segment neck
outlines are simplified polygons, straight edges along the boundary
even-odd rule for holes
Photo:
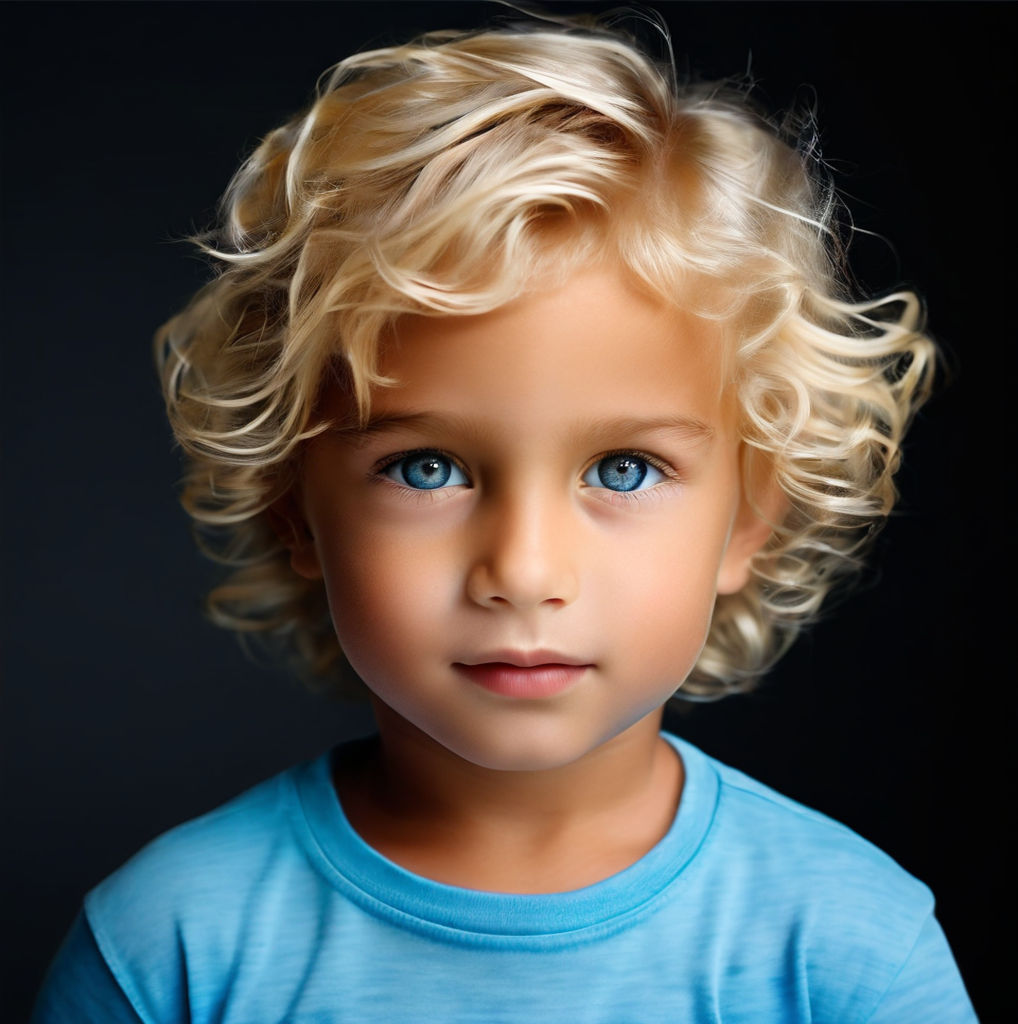
[[[380,737],[359,762],[338,767],[336,784],[346,815],[360,836],[380,853],[411,871],[451,885],[510,892],[549,892],[569,890],[592,884],[633,864],[664,836],[673,821],[682,785],[682,766],[672,747],[660,738],[661,711],[650,715],[576,761],[542,771],[504,771],[481,767],[452,753],[381,703],[375,702]]]

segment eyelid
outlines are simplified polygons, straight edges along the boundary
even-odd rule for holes
[[[675,492],[682,482],[682,478],[673,465],[662,458],[635,448],[622,448],[603,453],[589,463],[579,480],[583,488],[593,499],[621,508],[633,508],[648,502],[658,501]],[[645,463],[648,469],[658,474],[658,478],[643,486],[647,481],[643,480],[631,490],[617,490],[606,485],[603,479],[593,480],[587,478],[596,472],[600,478],[598,467],[600,463],[625,456]]]
[[[428,454],[434,454],[448,460],[460,469],[470,487],[474,486],[474,482],[469,471],[462,461],[450,452],[442,448],[433,446],[420,446],[391,453],[378,460],[372,467],[369,474],[374,479],[389,480],[399,486],[405,486],[393,481],[386,475],[386,471],[399,462],[410,457]],[[616,448],[602,452],[589,460],[581,473],[581,479],[602,460],[622,456],[634,456],[660,472],[672,482],[680,482],[682,477],[675,467],[663,458],[638,448]],[[634,496],[642,492],[613,492],[624,496],[628,494]]]
[[[377,479],[388,479],[385,475],[386,470],[399,462],[412,456],[431,454],[437,455],[455,465],[467,480],[469,485],[473,487],[473,481],[469,471],[462,461],[451,453],[439,447],[431,446],[422,446],[401,451],[390,454],[377,461],[371,468],[369,475]]]
[[[588,461],[583,471],[583,475],[600,462],[605,459],[623,456],[634,456],[656,469],[672,480],[677,482],[681,479],[681,475],[672,464],[660,457],[638,448],[618,448],[603,452]]]

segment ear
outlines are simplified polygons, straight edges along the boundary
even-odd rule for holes
[[[310,580],[321,579],[323,575],[315,541],[293,488],[267,508],[268,522],[282,545],[290,551],[290,565],[298,575]]]
[[[743,462],[743,486],[739,504],[719,571],[716,590],[718,594],[734,594],[741,590],[750,580],[750,563],[753,556],[764,547],[776,527],[780,525],[789,509],[789,501],[779,484],[770,464],[757,453],[748,453]]]

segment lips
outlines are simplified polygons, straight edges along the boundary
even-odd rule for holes
[[[545,650],[526,651],[496,651],[473,663],[454,663],[454,668],[476,685],[502,696],[518,699],[540,699],[557,695],[577,683],[592,666],[590,662],[557,652]]]

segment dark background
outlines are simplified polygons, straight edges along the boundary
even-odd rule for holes
[[[20,1021],[84,893],[154,835],[294,762],[371,727],[363,711],[313,698],[281,674],[251,665],[231,638],[203,622],[199,601],[214,571],[197,556],[174,495],[178,469],[149,356],[152,332],[204,278],[203,267],[177,239],[204,223],[240,158],[272,127],[306,103],[318,72],[355,49],[388,44],[425,28],[474,26],[499,11],[492,3],[137,3],[4,3],[3,242],[3,727],[4,971],[0,1018]],[[711,78],[753,70],[761,99],[777,109],[815,94],[824,151],[860,227],[890,240],[861,235],[853,249],[858,277],[873,290],[909,283],[927,299],[931,329],[949,352],[954,377],[916,422],[901,478],[903,501],[878,545],[877,567],[861,588],[800,642],[757,694],[669,718],[671,726],[713,754],[855,828],[934,889],[939,915],[983,1022],[1016,1019],[1010,829],[1014,825],[1012,626],[1004,597],[1013,589],[1013,429],[1015,7],[1007,3],[722,3],[662,3],[680,64]],[[553,9],[604,10],[609,4],[559,4]]]

